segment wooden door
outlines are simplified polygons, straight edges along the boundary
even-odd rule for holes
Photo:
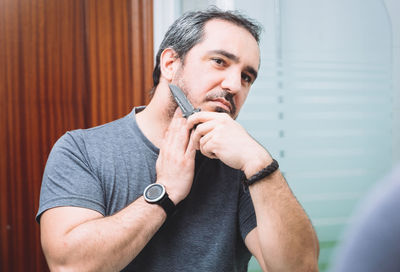
[[[39,233],[39,226],[34,220],[38,208],[41,180],[47,157],[55,141],[68,130],[90,127],[107,122],[126,115],[133,106],[145,104],[148,100],[148,92],[152,86],[153,51],[152,28],[152,1],[141,0],[0,0],[0,271],[44,271],[48,270],[41,251]]]

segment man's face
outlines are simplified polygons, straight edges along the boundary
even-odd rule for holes
[[[259,64],[259,48],[257,43],[253,36],[245,29],[227,21],[219,20],[210,20],[205,24],[203,41],[194,46],[185,57],[184,63],[174,77],[172,82],[182,88],[194,106],[205,111],[227,112],[234,120],[239,112],[257,75]]]

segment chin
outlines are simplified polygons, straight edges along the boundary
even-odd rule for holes
[[[229,111],[221,107],[217,107],[219,106],[215,107],[213,111],[215,112],[224,113],[228,114],[231,118],[235,120],[237,116],[233,114]]]
[[[205,104],[207,105],[203,105],[200,107],[202,111],[216,112],[220,113],[224,113],[228,114],[231,118],[236,119],[237,115],[232,114],[231,112],[222,107],[217,106],[208,104],[209,105]]]
[[[223,113],[227,113],[227,114],[231,115],[230,111],[228,111],[225,109],[221,107],[215,107],[214,111],[217,112]]]

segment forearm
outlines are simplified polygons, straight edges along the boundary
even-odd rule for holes
[[[248,187],[255,207],[260,245],[264,260],[268,271],[317,271],[318,257],[319,249],[318,240],[310,221],[305,212],[292,193],[282,174],[278,171]]]
[[[135,258],[162,225],[166,217],[165,213],[160,206],[147,204],[142,196],[140,198],[119,212],[112,216],[97,219],[88,221],[73,228],[66,233],[61,237],[57,248],[44,248],[49,265],[52,270],[91,271],[120,271]]]
[[[251,196],[255,209],[257,221],[257,232],[260,239],[251,239],[248,245],[252,250],[256,250],[258,257],[262,259],[269,271],[312,271],[317,269],[318,243],[314,230],[306,214],[295,198],[279,170],[271,175],[249,186]],[[247,133],[242,126],[224,113],[200,112],[189,117],[188,124],[190,128],[197,124],[193,137],[196,144],[204,155],[210,158],[217,158],[232,168],[242,170],[248,179],[271,163],[272,159],[268,152]],[[262,257],[258,252],[262,250]]]

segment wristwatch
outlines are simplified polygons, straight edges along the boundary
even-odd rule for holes
[[[166,191],[164,186],[162,184],[154,183],[149,185],[145,188],[145,189],[143,193],[144,198],[148,203],[153,204],[157,204],[161,206],[165,211],[167,215],[167,217],[171,216],[175,210],[176,206],[175,205],[169,197]]]

